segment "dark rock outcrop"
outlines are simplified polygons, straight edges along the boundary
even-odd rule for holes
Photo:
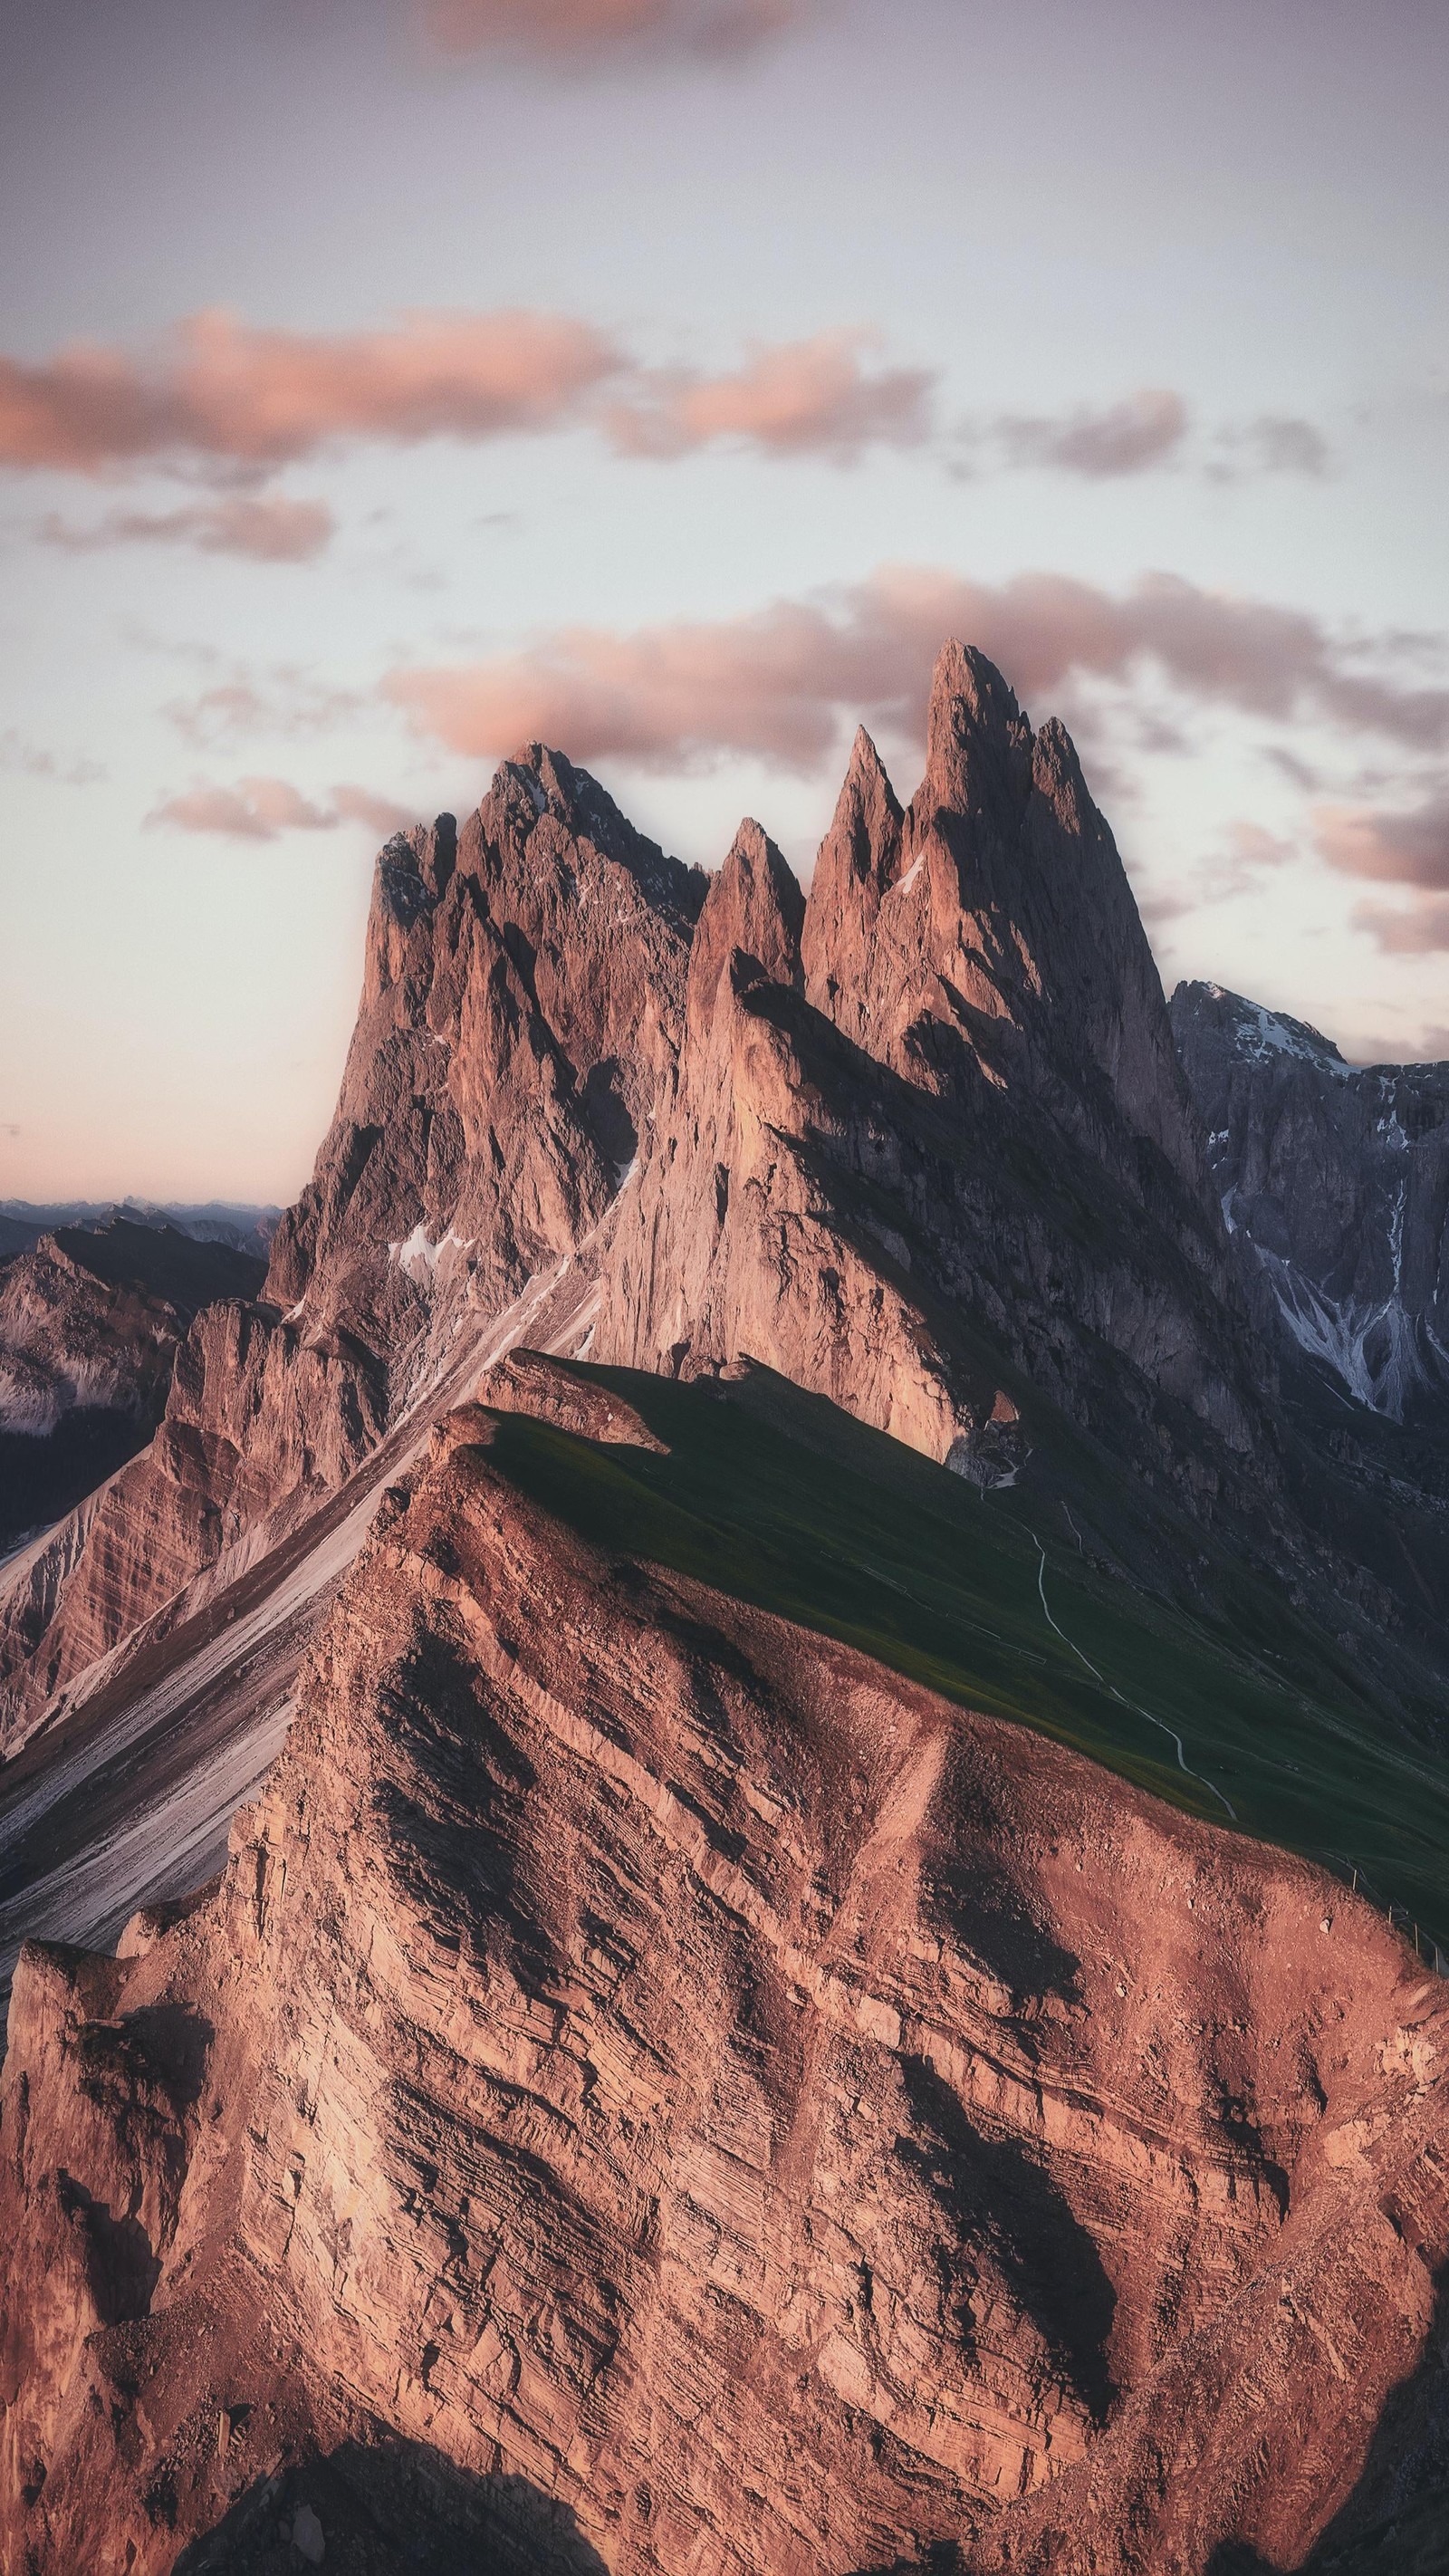
[[[60,1517],[142,1445],[161,1416],[177,1349],[197,1312],[217,1301],[260,1287],[264,1264],[236,1248],[195,1240],[173,1228],[151,1228],[119,1218],[101,1230],[52,1230],[0,1268],[0,1542]]]
[[[1205,983],[1183,983],[1172,997],[1171,1014],[1177,1049],[1207,1133],[1208,1166],[1258,1319],[1293,1358],[1303,1355],[1358,1404],[1397,1422],[1423,1415],[1449,1423],[1449,1064],[1350,1067],[1333,1044],[1304,1024]]]

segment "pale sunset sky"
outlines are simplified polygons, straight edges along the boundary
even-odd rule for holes
[[[0,1],[0,1195],[290,1198],[328,1120],[355,1004],[373,851],[397,822],[476,804],[496,758],[539,734],[594,769],[638,823],[685,857],[714,864],[748,809],[807,876],[858,720],[875,732],[903,797],[916,785],[926,674],[946,633],[985,647],[1035,719],[1066,717],[1141,900],[1165,981],[1204,975],[1313,1022],[1358,1060],[1449,1055],[1448,21],[1442,0],[1015,0],[119,0]]]

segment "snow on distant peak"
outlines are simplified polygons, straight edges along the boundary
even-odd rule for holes
[[[1214,984],[1207,987],[1210,999],[1228,1006],[1236,1016],[1238,1052],[1265,1063],[1275,1054],[1290,1056],[1342,1079],[1352,1074],[1336,1046],[1315,1029],[1285,1014],[1274,1012]]]

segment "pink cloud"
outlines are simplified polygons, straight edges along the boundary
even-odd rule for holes
[[[218,682],[189,699],[173,700],[162,710],[184,739],[200,749],[266,734],[295,736],[324,733],[355,718],[368,703],[361,693],[317,682],[302,670],[280,666],[250,678],[240,672],[229,680]]]
[[[1401,809],[1323,806],[1314,813],[1315,835],[1320,852],[1337,871],[1361,878],[1413,886],[1433,892],[1449,892],[1449,788],[1448,784],[1415,808]]]
[[[837,331],[759,352],[743,369],[711,377],[687,372],[641,377],[639,392],[607,410],[607,425],[618,447],[629,454],[671,458],[720,438],[744,440],[778,454],[827,453],[845,462],[869,444],[916,445],[928,436],[930,397],[937,379],[933,370],[899,368],[869,371],[862,359],[872,335],[859,331]]]
[[[119,464],[189,458],[263,469],[308,455],[341,438],[364,437],[411,443],[442,435],[473,439],[559,426],[574,416],[583,398],[624,364],[613,344],[586,322],[534,312],[411,314],[389,329],[349,334],[312,334],[252,328],[226,312],[202,312],[183,322],[160,350],[145,360],[102,348],[75,346],[36,366],[0,357],[0,464],[95,473]]]
[[[232,786],[202,783],[159,804],[146,818],[148,825],[159,825],[194,833],[257,841],[274,841],[282,832],[332,830],[345,820],[358,820],[385,835],[416,819],[405,810],[363,788],[343,784],[333,790],[330,805],[314,803],[286,779],[253,776],[242,779]]]
[[[1184,398],[1170,389],[1144,388],[1107,407],[1095,409],[1083,407],[1064,414],[1044,416],[1003,415],[994,425],[994,433],[1008,462],[1016,465],[1052,467],[1091,479],[1106,479],[1139,473],[1166,461],[1182,446],[1190,422]]]
[[[1416,903],[1400,908],[1364,904],[1356,907],[1352,917],[1354,927],[1372,938],[1380,949],[1389,954],[1415,956],[1449,950],[1449,896],[1423,897]]]
[[[336,529],[333,514],[325,503],[264,496],[235,496],[161,512],[113,511],[89,527],[74,527],[52,512],[41,523],[39,532],[45,542],[73,552],[88,552],[131,543],[181,544],[209,553],[226,553],[266,562],[299,562],[314,559],[329,543]]]
[[[1354,910],[1352,923],[1386,953],[1401,955],[1436,953],[1449,947],[1449,785],[1443,783],[1413,808],[1384,808],[1322,805],[1314,813],[1315,838],[1319,851],[1331,867],[1354,878],[1407,890],[1408,899],[1397,907],[1367,901]]]
[[[813,0],[425,0],[424,22],[443,51],[459,54],[494,48],[544,56],[594,56],[621,49],[714,56],[744,53],[810,13]]]
[[[1191,698],[1282,722],[1323,717],[1421,748],[1449,744],[1449,690],[1409,686],[1398,678],[1388,648],[1350,650],[1315,616],[1256,599],[1207,591],[1175,576],[1151,574],[1121,595],[1057,574],[1028,574],[994,586],[935,571],[892,568],[830,598],[787,602],[719,623],[681,622],[623,633],[595,628],[562,629],[524,650],[465,665],[394,670],[383,687],[418,729],[471,756],[506,752],[525,739],[548,738],[581,759],[610,754],[673,768],[739,752],[807,771],[832,756],[843,727],[859,719],[918,741],[932,663],[942,638],[955,633],[985,648],[1029,702],[1084,678],[1127,684],[1148,669]]]

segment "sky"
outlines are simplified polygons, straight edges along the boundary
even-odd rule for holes
[[[398,823],[475,805],[498,758],[541,736],[590,766],[643,829],[708,866],[752,811],[807,877],[859,720],[875,733],[903,797],[916,785],[930,661],[950,632],[990,652],[1035,720],[1066,718],[1136,889],[1166,984],[1201,975],[1314,1023],[1357,1061],[1449,1056],[1449,540],[1446,535],[1449,25],[1440,0],[1025,0],[207,0],[0,0],[0,1196],[290,1199],[329,1119],[358,992],[373,853]]]

